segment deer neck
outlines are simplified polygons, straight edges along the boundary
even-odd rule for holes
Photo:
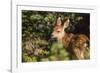
[[[62,39],[62,42],[66,48],[68,47],[69,43],[70,43],[73,36],[73,34],[71,33],[65,33],[65,34]]]

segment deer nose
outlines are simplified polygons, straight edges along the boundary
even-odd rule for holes
[[[57,41],[57,38],[52,38],[52,41]]]
[[[56,42],[57,40],[57,38],[52,36],[51,35],[51,40],[52,42]]]

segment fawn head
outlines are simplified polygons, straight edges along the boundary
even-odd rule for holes
[[[68,28],[69,27],[69,23],[70,23],[69,19],[65,20],[64,24],[63,22],[62,24],[61,17],[58,17],[56,21],[56,23],[53,29],[52,35],[52,39],[57,40],[55,41],[61,42],[63,37],[64,37],[65,33],[65,28]]]

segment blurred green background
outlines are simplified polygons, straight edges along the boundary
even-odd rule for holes
[[[54,61],[71,60],[75,60],[76,58],[71,59],[68,52],[67,52],[62,44],[57,42],[52,42],[50,41],[52,30],[53,32],[53,28],[55,24],[57,17],[59,17],[59,16],[64,20],[68,18],[70,19],[72,24],[70,24],[70,26],[67,30],[67,32],[80,33],[82,33],[88,36],[88,38],[90,33],[89,30],[89,14],[83,13],[76,13],[68,12],[70,13],[62,12],[55,12],[39,11],[23,10],[22,11],[22,62],[32,62],[49,61]]]

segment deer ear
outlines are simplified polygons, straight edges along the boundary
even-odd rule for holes
[[[69,26],[70,20],[68,18],[64,23],[64,28],[67,28]]]
[[[61,25],[62,21],[61,23],[61,17],[58,17],[56,24],[59,25]]]

